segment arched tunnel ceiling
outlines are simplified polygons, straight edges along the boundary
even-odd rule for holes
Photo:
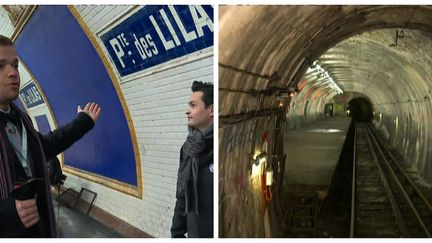
[[[346,6],[228,6],[220,8],[219,37],[219,59],[220,115],[238,114],[243,112],[257,109],[258,102],[256,98],[243,92],[253,90],[263,90],[270,86],[296,86],[300,81],[302,76],[316,59],[325,54],[329,55],[322,60],[332,59],[331,52],[326,53],[331,47],[335,47],[333,55],[347,48],[335,46],[342,41],[360,33],[364,34],[345,43],[345,45],[358,45],[357,52],[353,51],[344,58],[351,58],[350,55],[369,58],[361,54],[370,51],[359,46],[378,48],[382,51],[389,50],[390,60],[386,62],[380,53],[370,53],[377,63],[381,61],[379,68],[388,70],[412,63],[416,56],[410,53],[411,58],[403,60],[402,56],[414,49],[420,54],[421,48],[414,46],[414,42],[425,43],[414,38],[431,38],[426,34],[407,30],[416,29],[430,32],[432,28],[432,6]],[[386,79],[391,80],[395,72],[382,73],[378,71],[362,70],[371,66],[358,66],[354,68],[342,65],[344,59],[340,59],[341,66],[327,66],[330,70],[334,69],[335,73],[340,80],[342,88],[346,88],[355,91],[367,89],[374,80]],[[397,28],[403,27],[407,36],[402,39],[401,45],[393,49],[388,46],[394,42],[395,30],[382,31],[376,36],[372,33],[363,33],[374,29]],[[389,87],[394,89],[391,83],[378,82],[380,92],[370,93],[375,102],[390,102],[396,98],[382,98]],[[417,70],[410,71],[411,67],[406,68],[405,75],[417,75],[419,79],[424,78],[428,75]],[[270,108],[276,104],[269,99],[261,103],[261,108]],[[349,83],[350,77],[365,78],[366,82]],[[406,92],[421,93],[414,91],[414,87],[408,87]],[[401,95],[399,90],[392,95]],[[411,37],[415,42],[408,41]],[[405,39],[407,46],[403,47]],[[400,79],[407,79],[403,75]]]
[[[426,32],[408,29],[382,29],[362,33],[342,41],[322,55],[318,60],[321,67],[328,72],[337,85],[345,92],[350,91],[364,94],[376,105],[394,103],[420,101],[429,95],[432,74],[430,68],[432,64],[432,35]],[[299,87],[310,86],[322,93],[328,92],[334,94],[327,97],[331,98],[336,94],[334,88],[328,88],[328,84],[322,83],[323,77],[319,76],[315,69],[309,69],[301,79]]]

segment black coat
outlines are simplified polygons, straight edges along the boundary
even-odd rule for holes
[[[47,169],[44,163],[48,160],[67,149],[75,142],[84,136],[90,130],[94,127],[94,123],[91,117],[81,111],[71,122],[48,134],[44,135],[37,132],[37,136],[44,151],[39,151],[41,146],[30,145],[40,143],[29,137],[29,150],[34,158],[45,158],[40,161],[34,161],[34,177],[38,177],[47,180],[44,187],[38,193],[37,202],[38,210],[40,217],[40,221],[38,225],[42,229],[40,234],[31,232],[33,230],[25,229],[18,215],[15,205],[15,199],[11,197],[4,200],[0,200],[0,237],[16,238],[19,237],[53,237],[57,236],[53,228],[56,224],[54,221],[52,203],[48,200],[52,200],[49,190]],[[28,136],[31,132],[27,132]],[[10,146],[9,143],[6,147]]]
[[[197,214],[192,212],[185,214],[185,196],[180,193],[177,185],[176,201],[172,223],[171,232],[171,237],[176,238],[184,238],[187,232],[189,238],[212,238],[213,236],[213,182],[213,171],[210,171],[210,166],[213,165],[213,139],[206,141],[206,148],[200,155],[200,159],[206,160],[199,169],[198,176],[199,213]],[[185,167],[185,162],[187,159],[182,147],[180,154],[180,165],[178,175]]]

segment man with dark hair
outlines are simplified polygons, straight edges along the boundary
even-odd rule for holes
[[[180,164],[178,174],[176,198],[177,198],[174,213],[171,230],[171,235],[173,238],[182,237],[187,233],[189,238],[213,238],[213,134],[213,84],[194,81],[192,87],[193,92],[190,98],[186,114],[188,118],[189,133],[187,138],[180,151]]]
[[[78,115],[73,121],[58,129],[46,135],[41,134],[35,130],[29,116],[21,111],[12,101],[18,97],[20,85],[20,76],[18,70],[19,62],[14,44],[9,38],[0,35],[0,237],[14,238],[19,237],[58,237],[51,196],[46,161],[52,158],[66,149],[92,129],[101,112],[100,107],[94,103],[88,103],[83,110],[79,105],[77,111]]]
[[[199,91],[203,93],[202,98],[203,102],[205,103],[205,107],[208,108],[208,107],[213,105],[213,84],[209,83],[205,83],[197,81],[194,81],[191,88],[192,92],[197,92]]]

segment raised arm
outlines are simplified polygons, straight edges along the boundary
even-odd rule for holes
[[[101,112],[101,108],[97,104],[93,103],[87,103],[83,110],[79,105],[77,108],[77,117],[67,124],[47,134],[43,135],[39,133],[38,134],[42,144],[47,161],[48,160],[70,147],[70,146],[81,138],[89,131],[94,127],[95,123],[99,116]]]

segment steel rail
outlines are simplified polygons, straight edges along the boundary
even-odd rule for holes
[[[404,170],[401,166],[397,160],[393,155],[388,149],[386,146],[383,146],[383,147],[385,151],[389,156],[394,164],[395,165],[397,166],[399,171],[403,174],[405,179],[407,179],[407,180],[411,186],[422,200],[425,205],[426,205],[428,209],[432,214],[432,205],[424,195],[415,184],[409,176]],[[380,137],[375,134],[377,133],[373,133],[374,135],[378,140],[381,144],[385,144],[384,143]]]
[[[401,193],[407,203],[408,203],[409,207],[414,214],[420,226],[427,237],[431,237],[431,233],[429,231],[411,199],[404,187],[401,183],[400,180],[391,166],[388,160],[383,151],[383,147],[385,147],[383,143],[379,144],[376,138],[375,139],[376,134],[373,131],[368,125],[366,130],[367,132],[372,139],[378,151],[381,155],[383,158],[383,163],[387,168]],[[393,162],[397,164],[397,163],[398,162],[394,161]],[[405,177],[407,175],[403,173]],[[389,156],[390,158],[393,156]],[[389,154],[391,153],[386,152]],[[411,186],[415,187],[414,185]]]

